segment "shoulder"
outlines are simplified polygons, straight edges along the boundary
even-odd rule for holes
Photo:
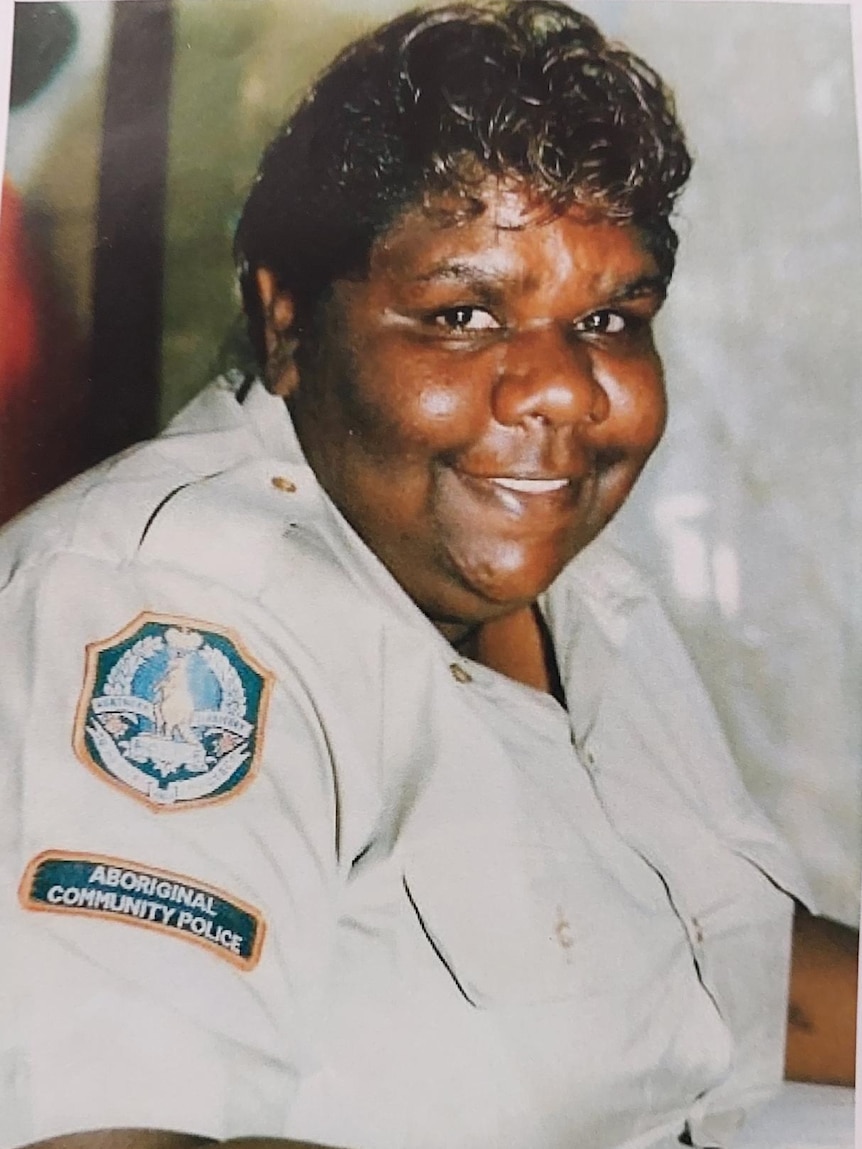
[[[351,796],[365,786],[364,748],[374,745],[379,642],[368,641],[369,627],[337,550],[320,527],[322,497],[306,466],[267,457],[265,445],[241,422],[232,425],[230,406],[197,430],[188,424],[83,476],[0,534],[0,648],[11,688],[0,695],[0,743],[40,793],[68,791],[71,811],[85,789],[94,808],[110,802],[114,790],[152,809],[193,809],[245,791],[270,794],[273,807],[306,794],[310,822],[326,828],[336,776],[349,775]],[[348,658],[362,659],[362,673],[339,676],[336,672]],[[101,852],[121,856],[122,842],[111,840]],[[352,808],[365,810],[363,795]]]
[[[164,692],[178,708],[185,697],[163,665],[178,634],[194,637],[200,649],[193,662],[214,692],[254,700],[262,716],[270,686],[279,694],[267,725],[281,731],[280,714],[289,710],[295,729],[332,749],[374,742],[369,716],[378,710],[381,610],[354,582],[351,567],[326,524],[327,504],[308,466],[272,458],[252,431],[222,406],[197,430],[188,424],[103,465],[49,498],[0,533],[0,642],[4,664],[17,687],[0,699],[4,738],[43,745],[45,732],[38,729],[38,714],[46,707],[69,716],[79,714],[82,680],[94,698],[132,671],[154,678],[147,703],[156,708]],[[206,403],[220,400],[209,392]],[[345,676],[345,664],[357,669]]]
[[[604,535],[600,535],[574,559],[559,577],[549,593],[550,607],[566,618],[568,627],[582,628],[588,617],[591,629],[597,628],[609,645],[619,650],[632,636],[633,624],[646,613],[656,612],[664,619],[664,615],[659,598],[646,575],[622,549]]]
[[[65,551],[91,555],[108,561],[124,559],[133,552],[154,512],[177,490],[213,472],[254,456],[256,449],[254,437],[243,423],[239,407],[223,388],[212,386],[190,408],[192,419],[182,430],[136,446],[84,473],[17,517],[0,532],[0,588],[12,577],[42,566],[51,556]],[[207,417],[194,429],[194,409],[209,409]],[[236,407],[237,415],[231,420],[231,406]]]
[[[287,580],[299,595],[313,586],[315,602],[323,599],[330,587],[344,598],[351,582],[336,538],[326,529],[327,503],[306,463],[281,459],[270,453],[232,394],[230,381],[220,381],[206,389],[159,438],[133,448],[82,475],[17,518],[0,533],[0,594],[13,586],[44,590],[47,573],[56,563],[76,563],[98,568],[123,583],[150,580],[157,576],[217,585],[245,600],[256,600],[270,583]],[[65,593],[87,597],[89,587],[82,581],[65,582]]]
[[[791,853],[746,790],[721,723],[688,650],[647,575],[610,541],[600,537],[570,565],[555,591],[563,661],[572,680],[580,684],[580,696],[575,699],[573,717],[580,717],[584,747],[601,767],[596,771],[597,786],[609,802],[614,794],[619,824],[632,822],[632,835],[651,834],[653,844],[667,838],[669,811],[682,811],[680,825],[694,811],[701,824],[772,877],[776,884],[808,900],[807,886]]]
[[[164,437],[134,449],[74,481],[0,533],[0,638],[4,662],[19,687],[0,702],[9,737],[21,737],[43,705],[74,715],[84,678],[97,695],[111,675],[153,670],[152,706],[167,692],[178,708],[184,697],[163,665],[178,631],[196,636],[201,656],[192,660],[215,691],[265,698],[270,681],[280,696],[268,725],[288,707],[297,730],[313,731],[332,748],[373,743],[382,654],[379,634],[386,621],[383,609],[356,584],[353,568],[329,523],[332,511],[306,463],[272,457],[233,399],[209,390],[201,401],[213,407],[202,419],[185,417]],[[345,676],[345,664],[357,669]]]
[[[601,536],[570,565],[554,592],[560,601],[557,609],[562,649],[580,681],[588,681],[594,694],[590,721],[617,733],[637,723],[640,740],[656,739],[663,763],[669,762],[671,745],[681,740],[686,743],[686,758],[703,760],[707,744],[711,755],[730,760],[724,740],[694,664],[647,576],[612,542]]]
[[[570,576],[583,592],[595,599],[622,606],[627,603],[656,598],[649,576],[613,539],[603,533],[579,554],[569,568]]]

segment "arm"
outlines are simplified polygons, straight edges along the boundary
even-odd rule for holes
[[[855,1039],[858,955],[858,932],[828,919],[814,917],[797,904],[793,933],[785,1076],[792,1080],[852,1086],[855,1079]]]
[[[201,806],[193,816],[159,817],[104,765],[114,761],[84,742],[97,727],[92,701],[111,670],[95,663],[122,642],[140,643],[139,626],[156,627],[164,651],[169,618],[140,607],[171,598],[160,573],[119,572],[108,561],[64,552],[51,559],[51,580],[16,574],[0,596],[1,660],[19,689],[0,692],[0,742],[15,762],[0,786],[25,843],[2,859],[0,922],[5,958],[0,1030],[10,1072],[0,1076],[0,1143],[16,1146],[46,1138],[47,1149],[188,1149],[213,1143],[155,1130],[182,1130],[215,1137],[279,1133],[308,1053],[297,1012],[307,1020],[330,945],[336,884],[331,763],[301,681],[280,663],[271,671],[273,704],[265,713],[252,707],[255,637],[261,632],[252,619],[238,619],[245,607],[226,596],[216,622],[203,621],[191,588],[186,616],[203,644],[223,639],[219,674],[244,675],[245,720],[264,752],[237,810],[232,790],[221,804]],[[56,583],[79,588],[63,597]],[[64,1141],[59,1135],[91,1129]],[[11,1066],[24,1070],[24,1085]]]

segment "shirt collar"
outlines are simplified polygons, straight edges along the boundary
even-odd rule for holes
[[[269,392],[260,380],[256,378],[241,401],[243,412],[269,455],[285,462],[307,466],[306,461],[284,399]]]

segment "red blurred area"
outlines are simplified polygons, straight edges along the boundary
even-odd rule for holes
[[[89,464],[92,458],[88,425],[90,386],[87,378],[85,345],[48,251],[28,223],[22,198],[10,181],[4,179],[0,220],[0,523]]]

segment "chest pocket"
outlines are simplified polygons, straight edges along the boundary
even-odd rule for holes
[[[608,990],[608,965],[618,966],[628,981],[638,978],[638,932],[655,928],[656,914],[671,916],[660,888],[651,888],[648,875],[637,897],[630,886],[620,884],[590,857],[587,849],[559,852],[540,843],[472,839],[467,841],[447,839],[410,850],[404,865],[404,885],[427,939],[465,997],[478,1008],[559,1001],[576,996],[582,1001],[594,1001]]]

